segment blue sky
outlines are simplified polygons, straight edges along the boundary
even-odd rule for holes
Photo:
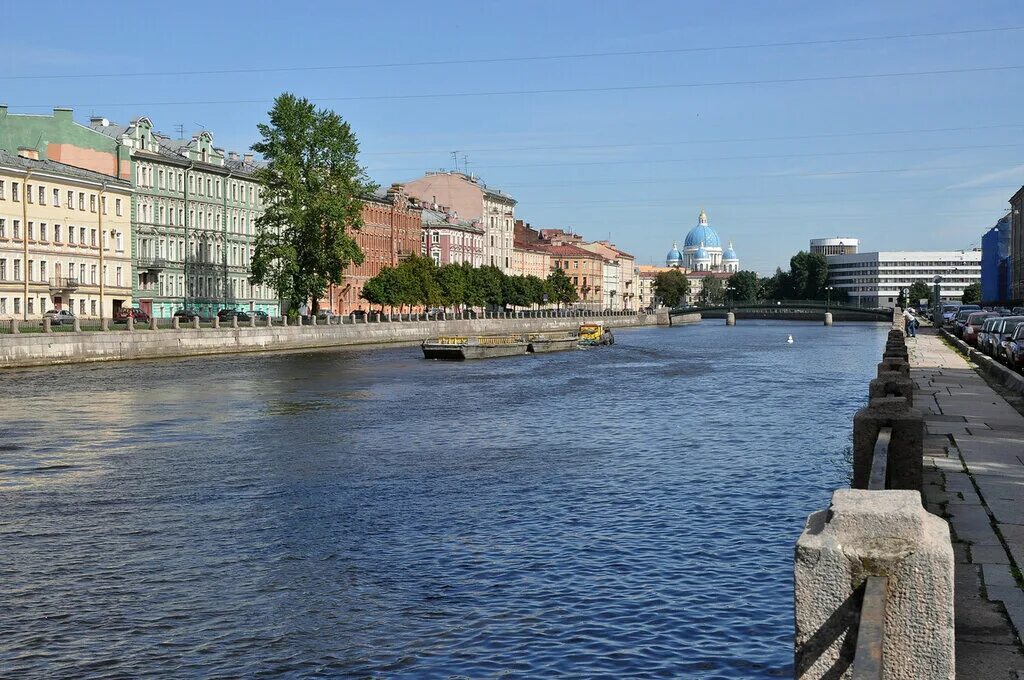
[[[359,136],[367,172],[381,185],[412,178],[426,169],[453,168],[452,150],[468,155],[469,170],[518,198],[517,215],[538,227],[568,227],[593,238],[610,237],[645,263],[660,262],[674,240],[682,241],[703,205],[724,240],[732,240],[744,266],[767,274],[817,236],[858,236],[864,250],[970,248],[1006,210],[1006,200],[1024,181],[1024,69],[761,84],[756,81],[1024,66],[1024,30],[823,44],[496,62],[161,76],[153,72],[339,66],[701,48],[1024,27],[1019,0],[855,3],[787,2],[391,2],[225,2],[182,7],[94,2],[63,5],[41,21],[37,6],[20,2],[4,10],[7,26],[35,26],[33,31],[9,31],[0,76],[0,98],[15,112],[41,113],[56,105],[73,106],[80,122],[93,113],[120,122],[146,114],[168,135],[181,123],[189,134],[204,126],[227,150],[248,148],[274,96],[287,89],[343,114]],[[480,96],[450,96],[465,93],[610,88],[689,86]],[[405,99],[374,98],[408,94],[439,96]],[[145,76],[80,76],[131,73]]]

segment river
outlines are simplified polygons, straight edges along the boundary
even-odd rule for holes
[[[412,346],[83,365],[4,371],[0,382],[0,676],[22,678],[83,677],[612,678],[639,677],[746,679],[792,677],[792,552],[807,513],[827,507],[831,490],[848,483],[851,416],[863,404],[889,325],[741,321],[732,329],[717,320],[691,326],[616,331],[617,345],[584,351],[463,363],[429,362]]]

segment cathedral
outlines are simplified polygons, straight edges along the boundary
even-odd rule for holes
[[[682,252],[678,248],[678,244],[674,243],[672,249],[667,255],[666,266],[680,268],[694,272],[707,272],[734,273],[740,270],[739,260],[731,242],[723,251],[718,233],[709,225],[706,213],[702,209],[699,215],[698,223],[686,236]]]

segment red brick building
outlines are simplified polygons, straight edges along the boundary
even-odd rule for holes
[[[340,285],[333,285],[328,288],[325,298],[320,303],[320,308],[331,310],[335,313],[345,315],[357,310],[369,310],[369,304],[360,297],[365,282],[380,272],[382,268],[396,265],[411,255],[421,253],[421,208],[418,202],[409,198],[401,185],[395,184],[385,191],[380,191],[373,197],[365,200],[362,214],[364,226],[353,235],[364,255],[364,264],[350,266]]]

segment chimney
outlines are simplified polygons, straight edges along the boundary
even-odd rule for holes
[[[37,149],[29,147],[18,147],[18,156],[27,159],[35,160],[39,160],[39,152]]]
[[[243,159],[246,164],[250,164],[252,163],[254,158],[253,154],[249,153],[245,153],[247,154],[244,154]]]
[[[53,108],[53,116],[55,120],[70,122],[73,122],[73,112],[72,108],[58,107]]]
[[[228,154],[228,159],[231,161],[237,161],[239,160],[239,156],[238,152],[232,151],[231,150]]]
[[[90,125],[95,128],[96,127],[106,127],[110,124],[108,119],[101,117],[90,117]]]

